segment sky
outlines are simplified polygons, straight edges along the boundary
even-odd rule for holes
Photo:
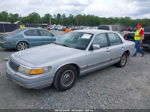
[[[47,13],[49,13],[53,15],[59,13],[63,14],[63,13],[67,15],[71,14],[75,15],[80,14],[88,14],[97,16],[102,17],[129,17],[137,19],[138,18],[150,18],[150,0],[0,0],[0,12],[2,11],[6,11],[10,13],[17,13],[21,15],[22,16],[26,16],[31,13],[33,12],[37,12],[38,13],[42,16]]]

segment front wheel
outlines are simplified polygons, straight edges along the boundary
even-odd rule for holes
[[[126,65],[128,57],[127,53],[124,53],[121,57],[120,61],[117,63],[117,66],[120,67],[124,67]]]
[[[75,67],[71,65],[66,65],[68,66],[65,66],[59,69],[55,75],[54,82],[53,83],[55,88],[60,91],[64,91],[69,89],[72,88],[76,81],[77,77],[77,71]]]
[[[19,51],[27,49],[29,46],[26,42],[20,42],[17,44],[17,48],[15,48]]]

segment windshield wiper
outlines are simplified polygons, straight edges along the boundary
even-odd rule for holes
[[[54,42],[54,44],[63,46],[67,47],[71,47],[70,46],[63,44]]]
[[[71,46],[64,45],[66,44],[61,44],[61,45],[66,47],[70,47]]]
[[[54,44],[58,45],[62,45],[62,44],[54,42]]]
[[[55,42],[54,43],[54,44],[63,46],[71,48],[83,50],[81,48],[77,47],[70,46],[68,45]]]

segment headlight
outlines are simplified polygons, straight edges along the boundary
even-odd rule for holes
[[[39,68],[33,69],[21,66],[20,66],[18,70],[19,72],[24,74],[31,75],[36,75],[46,73],[50,71],[51,69],[51,67]]]
[[[3,37],[4,38],[0,37],[0,42],[3,42],[7,39]]]
[[[21,66],[20,66],[18,70],[19,72],[25,74],[29,74],[31,69]]]

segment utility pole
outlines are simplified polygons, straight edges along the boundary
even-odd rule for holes
[[[49,21],[50,27],[51,25],[51,17],[50,15]]]

